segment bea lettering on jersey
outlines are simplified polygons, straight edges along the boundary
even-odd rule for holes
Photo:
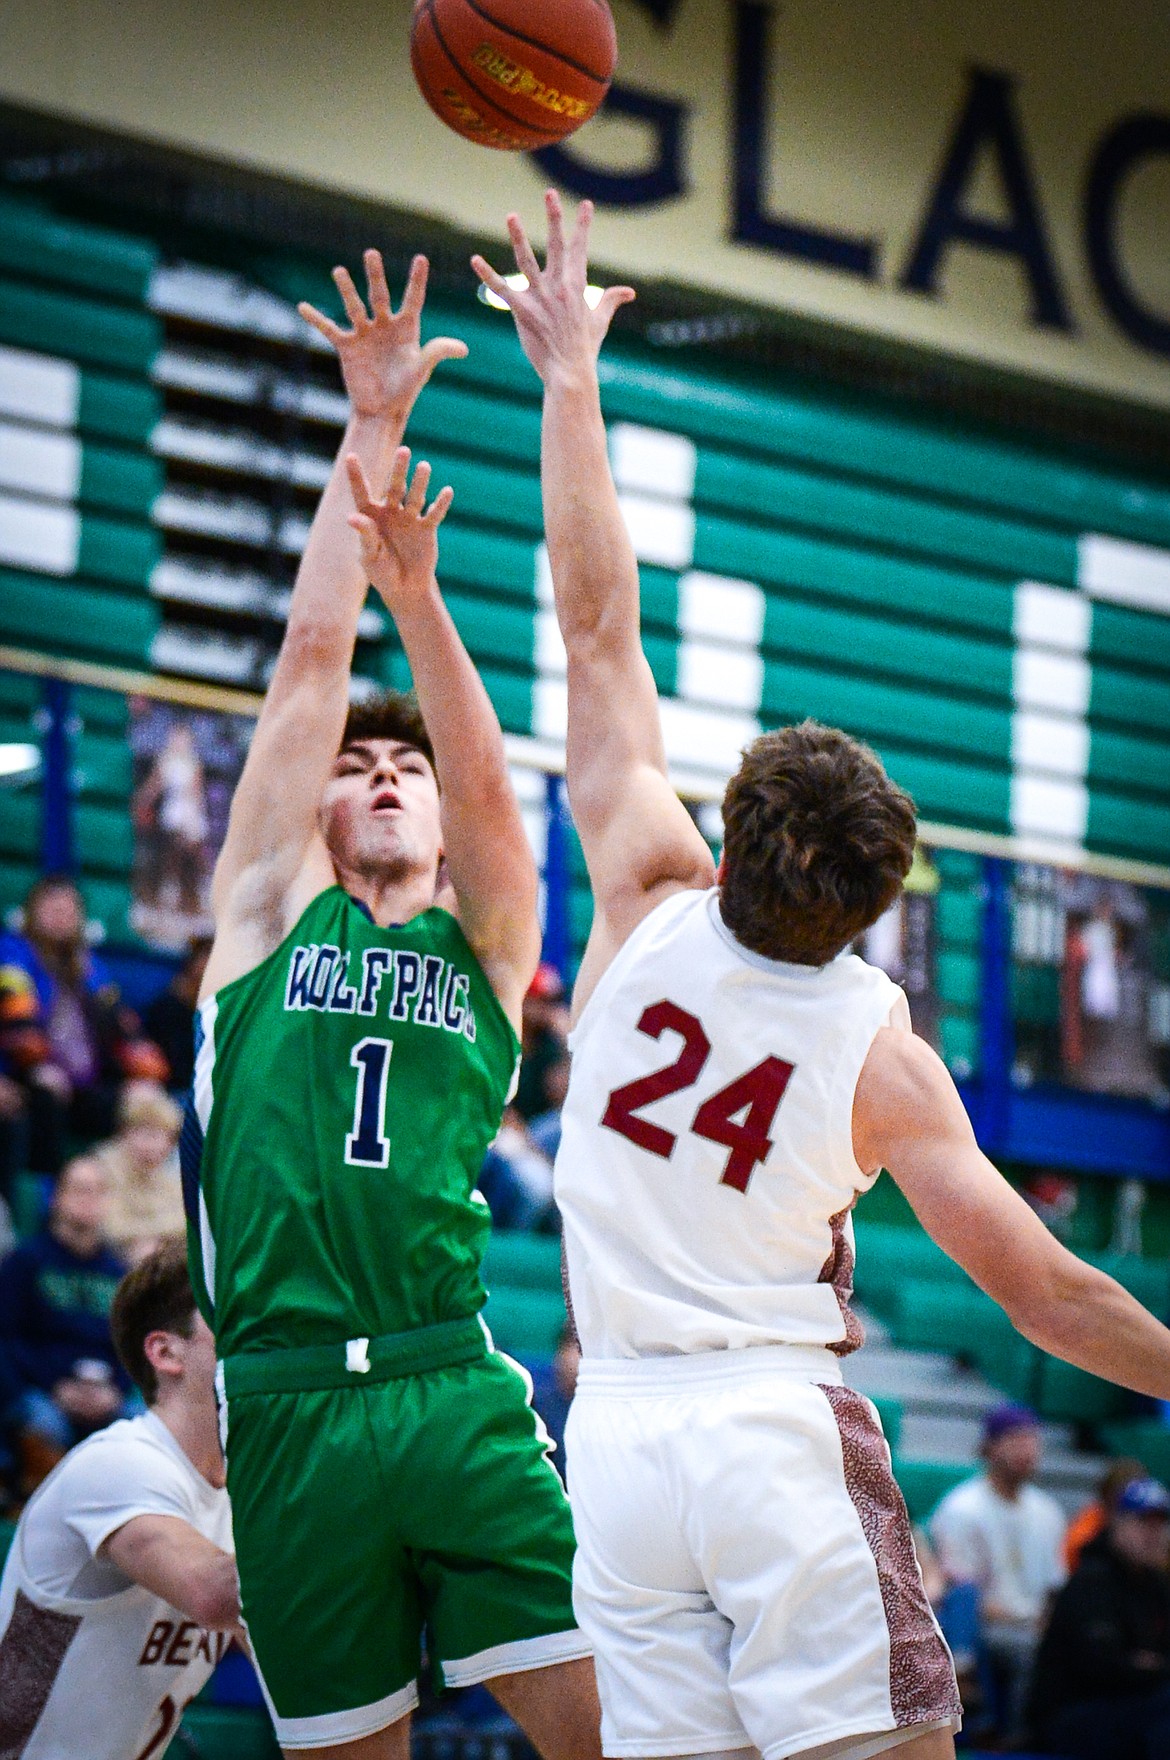
[[[195,1660],[203,1660],[214,1668],[225,1654],[231,1641],[231,1634],[222,1631],[211,1632],[188,1620],[159,1619],[155,1622],[148,1635],[138,1662],[139,1667],[163,1666],[168,1667],[183,1667]]]
[[[329,943],[294,946],[290,954],[284,1001],[285,1011],[311,1011],[372,1017],[382,1014],[392,1020],[435,1028],[464,1037],[470,1044],[476,1041],[476,1020],[470,1000],[470,978],[439,955],[389,947],[364,948],[361,953],[360,969],[350,973],[351,952]]]

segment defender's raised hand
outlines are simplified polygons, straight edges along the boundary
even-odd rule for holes
[[[420,326],[429,268],[425,255],[414,257],[401,307],[394,314],[380,252],[371,248],[364,253],[370,310],[362,300],[347,269],[338,266],[332,273],[352,328],[347,330],[305,301],[297,305],[300,316],[322,334],[338,353],[347,394],[356,416],[391,416],[402,422],[439,361],[466,357],[468,347],[458,339],[440,336],[421,346]]]
[[[512,289],[481,255],[472,256],[471,263],[480,280],[511,308],[526,355],[545,383],[560,370],[570,371],[583,359],[594,364],[617,308],[637,297],[628,285],[607,288],[594,309],[585,300],[588,260],[588,239],[594,204],[586,200],[581,204],[571,236],[566,240],[562,205],[557,191],[549,189],[544,197],[548,222],[547,264],[542,272],[519,217],[513,213],[506,218],[518,269],[528,280],[527,290]]]
[[[454,490],[445,486],[427,509],[426,496],[432,467],[424,461],[419,463],[409,484],[410,448],[398,447],[385,500],[375,501],[359,460],[352,453],[345,460],[356,509],[348,521],[359,535],[363,563],[370,581],[393,613],[403,608],[405,603],[430,589],[438,557],[438,529],[453,500]]]

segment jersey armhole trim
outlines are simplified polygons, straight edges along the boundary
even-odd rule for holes
[[[871,1190],[881,1172],[880,1168],[870,1175],[861,1169],[853,1149],[853,1110],[858,1082],[867,1057],[878,1032],[888,1023],[889,1014],[901,989],[881,973],[884,985],[874,994],[873,1003],[884,1005],[876,1021],[868,1008],[862,1022],[847,1037],[836,1062],[831,1080],[826,1122],[826,1135],[829,1161],[835,1173],[853,1186],[859,1195]],[[844,1116],[848,1123],[835,1128],[833,1121]]]
[[[694,901],[708,898],[713,889],[681,888],[657,905],[637,924],[603,972],[581,1014],[568,1035],[567,1044],[570,1052],[575,1051],[592,1027],[595,1017],[599,1014],[651,932],[651,926],[658,926],[664,913],[675,908],[680,915],[683,908],[694,908]]]

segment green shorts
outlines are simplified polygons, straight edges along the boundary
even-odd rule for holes
[[[422,1634],[439,1683],[460,1687],[590,1654],[572,1614],[571,1579],[574,1539],[568,1501],[547,1454],[547,1438],[530,1406],[531,1382],[522,1368],[492,1349],[478,1319],[373,1341],[230,1358],[220,1366],[228,1468],[243,1615],[279,1740],[288,1749],[358,1739],[397,1720],[415,1706]]]

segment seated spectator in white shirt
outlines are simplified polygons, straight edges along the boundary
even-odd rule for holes
[[[1041,1442],[1038,1419],[1023,1406],[1003,1404],[986,1414],[983,1436],[984,1471],[955,1488],[943,1499],[930,1522],[930,1536],[947,1582],[974,1584],[978,1592],[981,1631],[994,1677],[1002,1735],[1011,1740],[1018,1734],[1026,1701],[1031,1665],[1051,1596],[1065,1578],[1062,1547],[1066,1523],[1059,1503],[1031,1483],[1039,1467]]]
[[[196,1312],[181,1245],[169,1243],[129,1273],[119,1286],[110,1318],[117,1349],[150,1408],[143,1415],[116,1423],[79,1444],[46,1480],[23,1512],[0,1585],[0,1752],[51,1760],[126,1760],[165,1750],[185,1704],[199,1692],[239,1626],[238,1590],[214,1388],[215,1358],[213,1336]]]

